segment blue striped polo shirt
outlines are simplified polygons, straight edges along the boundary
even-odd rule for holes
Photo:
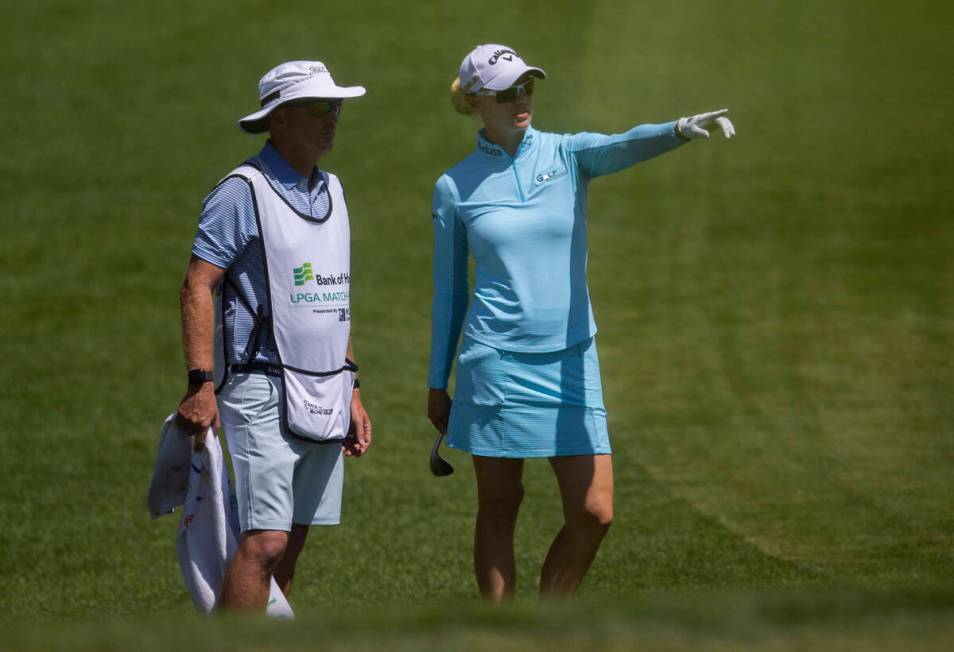
[[[256,212],[250,187],[244,179],[231,177],[217,185],[204,200],[192,252],[198,258],[226,270],[227,286],[224,294],[225,345],[228,364],[255,361],[278,363],[274,338],[268,326],[270,311],[266,287],[263,250],[256,220]],[[329,208],[328,188],[323,177],[316,166],[310,178],[303,177],[288,164],[269,140],[259,153],[248,161],[261,169],[272,188],[298,212],[320,218],[325,216]],[[256,313],[261,310],[265,323],[255,342],[251,341],[255,322],[249,307]],[[248,308],[236,295],[234,288],[239,290],[248,303]]]

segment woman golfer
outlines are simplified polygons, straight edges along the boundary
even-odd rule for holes
[[[451,89],[453,106],[461,114],[477,114],[483,123],[473,152],[438,178],[433,201],[435,294],[433,301],[428,417],[439,431],[447,433],[449,446],[472,453],[479,501],[473,562],[482,597],[495,602],[514,594],[516,577],[513,544],[516,519],[523,494],[522,475],[524,458],[548,457],[561,492],[565,523],[550,547],[541,572],[540,595],[571,595],[577,590],[613,519],[613,469],[586,275],[586,200],[589,181],[667,152],[693,138],[710,136],[706,128],[716,125],[730,138],[735,132],[723,109],[667,123],[640,125],[620,135],[585,133],[566,135],[537,131],[531,126],[534,80],[546,78],[543,70],[528,65],[512,48],[494,44],[477,46],[464,58]],[[462,327],[453,407],[446,388]],[[475,259],[474,288],[468,297],[468,251]]]

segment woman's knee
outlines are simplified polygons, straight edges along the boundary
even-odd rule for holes
[[[612,524],[614,516],[613,505],[612,500],[599,500],[587,505],[586,510],[587,517],[592,522],[594,527],[601,528],[607,531]]]
[[[612,459],[606,455],[555,458],[550,461],[556,473],[560,484],[567,528],[571,534],[584,539],[602,538],[612,524],[614,516],[613,505],[614,501]]]
[[[524,497],[524,489],[521,481],[502,487],[496,487],[492,490],[479,491],[478,501],[480,512],[496,517],[515,518]]]
[[[524,497],[524,490],[522,480],[523,460],[488,458],[474,456],[479,510],[483,515],[491,515],[497,518],[514,518]]]
[[[566,524],[570,535],[584,542],[598,541],[602,539],[611,527],[614,518],[612,501],[588,501],[578,512],[567,514]]]

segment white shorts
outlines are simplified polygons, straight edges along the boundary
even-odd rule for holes
[[[325,444],[310,443],[293,437],[282,426],[284,395],[281,379],[257,373],[231,375],[218,396],[219,409],[235,476],[235,487],[241,530],[272,530],[291,531],[291,524],[318,525],[334,525],[340,522],[343,476],[343,457],[340,442]]]

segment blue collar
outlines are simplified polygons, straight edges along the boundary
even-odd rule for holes
[[[291,190],[301,187],[302,182],[307,180],[290,166],[274,146],[269,139],[257,156],[265,165],[271,173],[271,176],[287,190]],[[317,180],[321,178],[317,167],[315,167],[309,180],[308,189],[313,188]]]
[[[487,156],[502,158],[510,158],[505,150],[487,139],[484,130],[480,129],[477,134],[477,147],[478,151]],[[528,126],[520,143],[515,154],[514,159],[520,158],[528,151],[532,148],[535,143],[535,137],[536,131],[532,126]]]

